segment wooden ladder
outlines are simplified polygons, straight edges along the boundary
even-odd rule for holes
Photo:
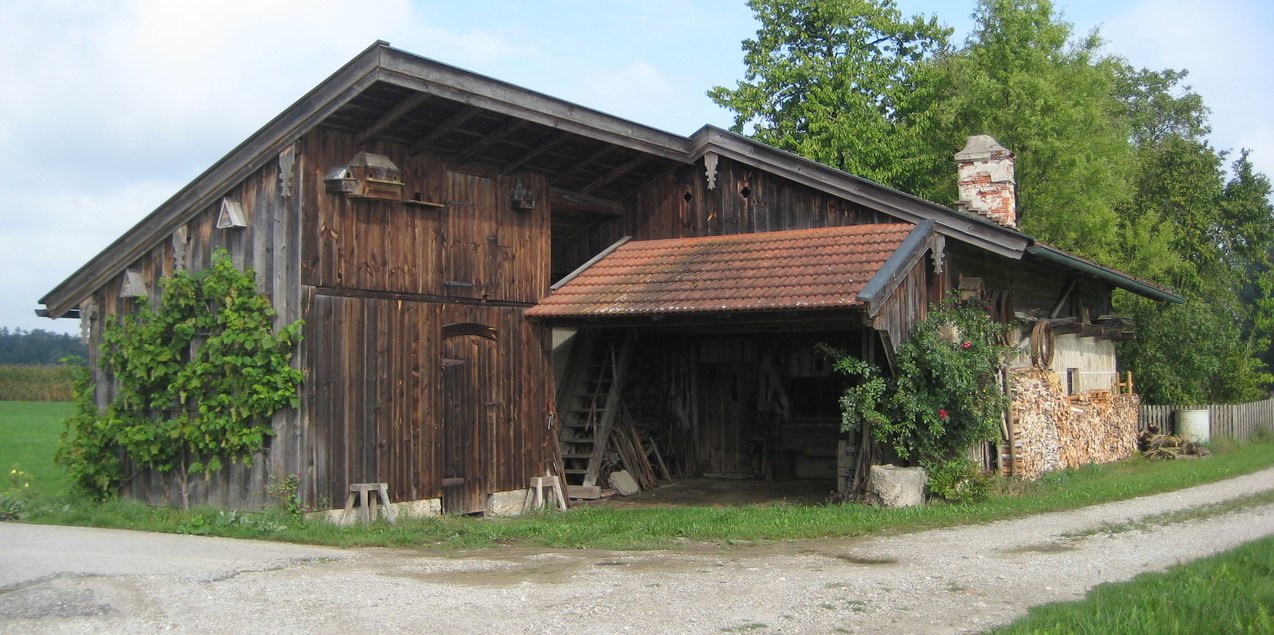
[[[558,401],[561,426],[559,439],[563,463],[563,474],[567,485],[590,487],[596,485],[607,440],[617,415],[632,349],[634,337],[631,331],[604,331],[596,334],[582,332],[576,336],[585,338],[577,342],[565,384]]]

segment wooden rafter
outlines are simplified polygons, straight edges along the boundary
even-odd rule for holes
[[[583,188],[579,189],[581,194],[590,194],[600,188],[610,183],[648,160],[648,155],[640,154],[621,164],[610,171],[604,176],[594,181]]]
[[[521,120],[511,119],[457,155],[452,159],[458,164],[463,164],[479,154],[525,126],[527,122]]]
[[[423,151],[443,135],[464,123],[477,114],[477,109],[470,107],[465,107],[450,116],[427,133],[415,141],[408,153],[413,156]]]
[[[565,170],[550,179],[549,184],[554,185],[571,177],[585,167],[594,163],[599,159],[615,150],[614,146],[605,145],[604,146],[584,157]]]
[[[385,113],[369,126],[357,135],[355,139],[355,145],[361,145],[383,132],[400,119],[431,99],[431,95],[424,93],[416,93],[401,102]]]
[[[566,141],[570,135],[562,133],[556,133],[538,144],[534,149],[500,167],[500,172],[506,174],[516,170],[532,160],[538,157]]]
[[[613,216],[622,216],[625,212],[624,206],[620,203],[611,200],[557,188],[550,188],[549,196],[550,204],[553,208],[578,209]]]

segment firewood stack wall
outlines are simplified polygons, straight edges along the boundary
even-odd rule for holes
[[[1058,469],[1077,467],[1090,463],[1105,463],[1127,458],[1136,451],[1136,442],[1139,399],[1136,395],[1113,394],[1103,390],[1068,396],[1055,373],[1047,369],[1033,367],[1013,370],[1011,376],[1011,402],[1015,456],[1012,473],[1028,480],[1038,479],[1045,472]]]

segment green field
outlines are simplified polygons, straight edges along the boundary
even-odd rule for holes
[[[62,428],[62,421],[73,412],[72,404],[64,402],[24,401],[0,401],[0,468],[4,469],[5,479],[0,481],[0,492],[10,486],[9,473],[16,468],[29,474],[32,498],[49,502],[65,498],[68,493],[69,482],[64,471],[52,461]]]
[[[996,633],[1009,634],[1115,634],[1274,633],[1274,537],[1254,542],[1213,557],[1174,567],[1164,572],[1143,574],[1126,583],[1109,583],[1095,587],[1082,601],[1045,605],[1031,609],[1027,617]]]
[[[0,364],[0,401],[68,401],[72,399],[73,377],[73,368],[66,365],[14,365]]]

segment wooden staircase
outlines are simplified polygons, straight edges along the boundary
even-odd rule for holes
[[[581,330],[577,337],[566,379],[557,399],[561,426],[559,439],[563,464],[563,472],[567,485],[591,487],[596,485],[607,440],[616,418],[633,346],[634,337],[631,331],[605,331],[595,332]]]

